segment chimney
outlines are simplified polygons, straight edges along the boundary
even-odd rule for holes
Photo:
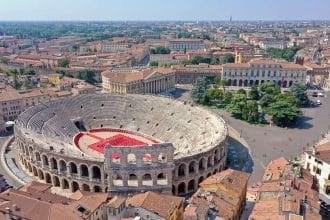
[[[312,154],[315,155],[316,155],[316,149],[315,144],[312,149]]]

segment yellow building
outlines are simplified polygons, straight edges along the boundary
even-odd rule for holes
[[[109,71],[109,70],[102,72],[102,86],[104,92],[113,93],[125,94],[138,93],[149,93],[154,94],[166,91],[175,87],[175,75],[173,71],[169,68],[158,68],[154,69],[135,70],[121,71]]]

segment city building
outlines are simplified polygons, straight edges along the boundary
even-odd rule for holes
[[[194,214],[193,207],[199,208],[208,207],[208,211],[209,217],[213,216],[219,217],[227,220],[232,219],[238,219],[244,209],[245,205],[247,186],[250,174],[243,172],[230,169],[221,172],[213,175],[209,177],[200,183],[200,187],[196,193],[190,198],[189,202],[190,208],[185,214],[185,216],[194,217],[193,212]]]
[[[174,65],[173,64],[172,69],[175,73],[175,83],[178,84],[194,84],[197,80],[198,78],[210,76],[213,77],[220,79],[221,78],[222,70],[222,66],[214,65],[202,64],[198,64],[200,65]]]
[[[134,93],[150,93],[154,94],[159,93],[176,88],[175,87],[175,75],[173,71],[169,68],[157,68],[155,69],[124,69],[123,71],[119,70],[108,70],[102,73],[102,86],[104,92],[113,93],[125,94]]]
[[[330,142],[327,142],[313,147],[312,150],[305,151],[305,160],[304,169],[317,179],[318,183],[320,198],[320,199],[330,205]]]
[[[169,41],[169,47],[171,51],[183,51],[196,50],[200,50],[205,49],[205,45],[203,41],[204,40],[196,39],[174,39]]]
[[[231,86],[258,86],[267,81],[273,81],[277,84],[283,88],[289,87],[295,83],[305,84],[306,82],[307,69],[301,65],[269,59],[254,59],[247,63],[228,63],[223,65],[222,75],[221,79],[228,80]]]
[[[105,193],[90,193],[77,191],[76,193],[72,194],[70,198],[57,195],[51,193],[51,186],[43,183],[31,182],[33,183],[28,184],[17,190],[13,189],[8,189],[0,194],[0,219],[44,219],[55,220],[62,219],[79,220],[83,219],[94,220],[107,220],[107,201],[108,195]]]

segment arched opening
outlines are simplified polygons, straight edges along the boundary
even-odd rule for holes
[[[101,177],[101,172],[99,167],[95,166],[93,166],[92,169],[93,174],[92,178],[95,179],[99,179],[100,181]]]
[[[213,172],[213,174],[219,173],[218,172],[218,170],[216,168]]]
[[[138,180],[136,175],[134,174],[130,174],[128,180],[128,185],[131,186],[137,187],[138,185]]]
[[[220,151],[217,149],[214,154],[214,163],[217,164],[220,162]]]
[[[209,173],[208,172],[207,177],[209,177],[213,174]]]
[[[118,163],[119,165],[120,161],[120,154],[119,153],[116,153],[112,154],[112,158],[111,156],[112,159],[113,164],[114,163]]]
[[[62,172],[66,172],[67,170],[66,162],[64,160],[60,160],[59,164],[60,166],[60,171]]]
[[[158,157],[158,162],[165,163],[166,161],[166,156],[162,153],[160,153]]]
[[[203,158],[201,158],[199,162],[199,171],[204,171],[205,169],[205,159]]]
[[[243,82],[240,78],[239,82],[239,86],[242,86]]]
[[[249,86],[253,86],[254,81],[252,80],[249,81]]]
[[[70,162],[69,164],[70,170],[71,175],[77,175],[78,173],[77,166],[74,162]]]
[[[81,176],[84,177],[89,177],[89,173],[88,168],[85,164],[83,164],[80,166]]]
[[[183,182],[181,182],[178,186],[178,194],[185,194],[186,193],[186,189],[184,188],[186,188],[186,184]]]
[[[53,176],[53,185],[56,187],[60,187],[60,181],[58,176]]]
[[[257,86],[259,86],[259,80],[256,80],[254,85]]]
[[[69,183],[67,179],[63,179],[62,182],[62,188],[65,189],[69,189]]]
[[[37,161],[41,161],[40,153],[38,152],[36,152],[35,155]]]
[[[123,179],[121,175],[119,174],[114,174],[113,177],[113,185],[118,186],[123,186]]]
[[[261,86],[264,82],[264,80],[261,80],[261,84],[260,84]]]
[[[188,186],[188,192],[194,191],[195,189],[195,180],[193,179],[189,181]]]
[[[163,173],[161,173],[157,175],[157,184],[160,185],[167,185],[167,178],[165,174]]]
[[[142,185],[147,186],[152,186],[153,184],[152,178],[150,174],[144,174],[142,178]]]
[[[293,81],[289,81],[289,86],[290,88],[293,84]]]
[[[82,186],[82,190],[85,191],[91,192],[90,191],[90,186],[86,184],[83,184]]]
[[[234,79],[233,82],[233,86],[237,86],[237,79]]]
[[[195,173],[195,169],[196,163],[197,162],[193,161],[191,163],[190,161],[189,168],[189,174],[194,173]]]
[[[278,80],[277,84],[280,88],[282,83],[281,81],[282,80]]]
[[[244,85],[245,87],[248,86],[248,80],[244,80]]]
[[[175,187],[176,186],[172,185],[172,194],[175,195]]]
[[[186,165],[182,163],[182,165],[181,163],[179,167],[178,168],[178,176],[181,177],[185,176],[185,173]]]
[[[38,176],[40,180],[44,180],[44,176],[43,171],[39,169],[38,172]]]
[[[213,157],[211,156],[208,157],[207,167],[209,168],[213,166]]]
[[[149,154],[144,154],[143,157],[143,162],[146,164],[151,164],[152,160],[152,156]]]
[[[57,160],[54,158],[52,158],[50,159],[51,169],[57,170],[58,169],[57,164]]]
[[[204,178],[202,175],[198,180],[198,184],[201,184],[199,183],[203,182]]]
[[[136,164],[136,156],[133,154],[128,154],[127,157],[127,162],[131,164]]]
[[[94,188],[94,192],[98,192],[96,193],[101,192],[102,192],[102,188],[99,186],[95,185]]]
[[[282,87],[285,88],[287,87],[287,81],[285,79],[282,84]]]
[[[38,176],[38,173],[37,168],[33,166],[33,174],[34,176]]]
[[[49,173],[46,173],[45,176],[46,183],[52,184],[51,183],[51,177]]]
[[[30,173],[32,172],[32,168],[31,164],[28,163],[28,169]]]
[[[48,157],[46,155],[42,155],[42,162],[44,166],[49,166]]]
[[[78,190],[79,190],[79,184],[77,182],[73,181],[71,185],[72,187],[71,188],[72,192],[74,192]]]

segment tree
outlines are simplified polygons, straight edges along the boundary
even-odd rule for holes
[[[85,75],[84,73],[85,77],[84,78],[85,82],[92,84],[93,84],[97,81],[94,79],[95,75],[94,71],[90,70],[86,70]]]
[[[70,61],[66,58],[62,59],[61,58],[58,62],[58,66],[60,67],[67,68],[70,66]]]
[[[18,79],[18,73],[17,69],[14,69],[13,74],[14,78],[13,83],[13,88],[17,89],[17,90],[21,88],[22,84],[21,83]]]
[[[268,114],[272,116],[272,120],[275,125],[282,127],[287,127],[293,125],[300,116],[302,116],[302,111],[294,105],[288,102],[284,101],[280,101],[273,103],[271,103],[268,109]]]
[[[208,103],[204,103],[206,104],[215,103],[221,101],[223,98],[223,92],[221,90],[217,89],[210,89],[206,92],[204,100],[205,99],[206,99],[205,102],[207,99]]]
[[[249,97],[253,100],[259,100],[259,92],[258,87],[254,86],[252,86],[250,91],[249,93]]]
[[[207,98],[205,95],[206,92],[209,84],[209,82],[206,77],[201,77],[203,78],[198,78],[192,90],[192,97],[195,102],[200,104],[204,104],[206,100],[204,99]]]
[[[308,106],[309,102],[309,99],[307,93],[307,86],[300,84],[296,84],[296,83],[292,85],[291,88],[292,95],[297,99],[297,102],[298,106]]]
[[[259,102],[260,106],[263,108],[267,108],[270,104],[274,102],[274,96],[270,94],[267,94],[263,95]]]
[[[246,95],[246,91],[244,89],[240,88],[237,92],[237,94],[241,94]]]
[[[8,64],[10,60],[8,57],[0,57],[0,63]]]
[[[272,81],[268,82],[266,82],[262,83],[260,87],[260,92],[261,90],[262,95],[267,94],[274,95],[274,96],[280,93],[281,91],[278,85],[277,85]]]
[[[252,123],[258,122],[258,114],[259,116],[258,109],[258,103],[254,100],[249,102],[248,102],[247,106],[248,110],[248,119],[247,119],[249,123],[254,122]]]
[[[247,108],[246,95],[242,94],[234,94],[229,105],[226,106],[226,110],[231,113],[233,117],[246,120],[247,118],[248,111]]]
[[[154,67],[158,67],[159,63],[156,61],[151,61],[150,63],[149,61],[149,66]]]
[[[222,60],[222,64],[229,63],[234,63],[235,61],[235,57],[233,55],[229,54],[228,54],[224,56]]]
[[[229,86],[230,85],[228,80],[220,80],[220,86],[222,86],[225,93],[225,86]]]
[[[170,54],[170,52],[171,52],[169,48],[163,46],[159,46],[155,48],[152,48],[150,51],[151,54]]]

